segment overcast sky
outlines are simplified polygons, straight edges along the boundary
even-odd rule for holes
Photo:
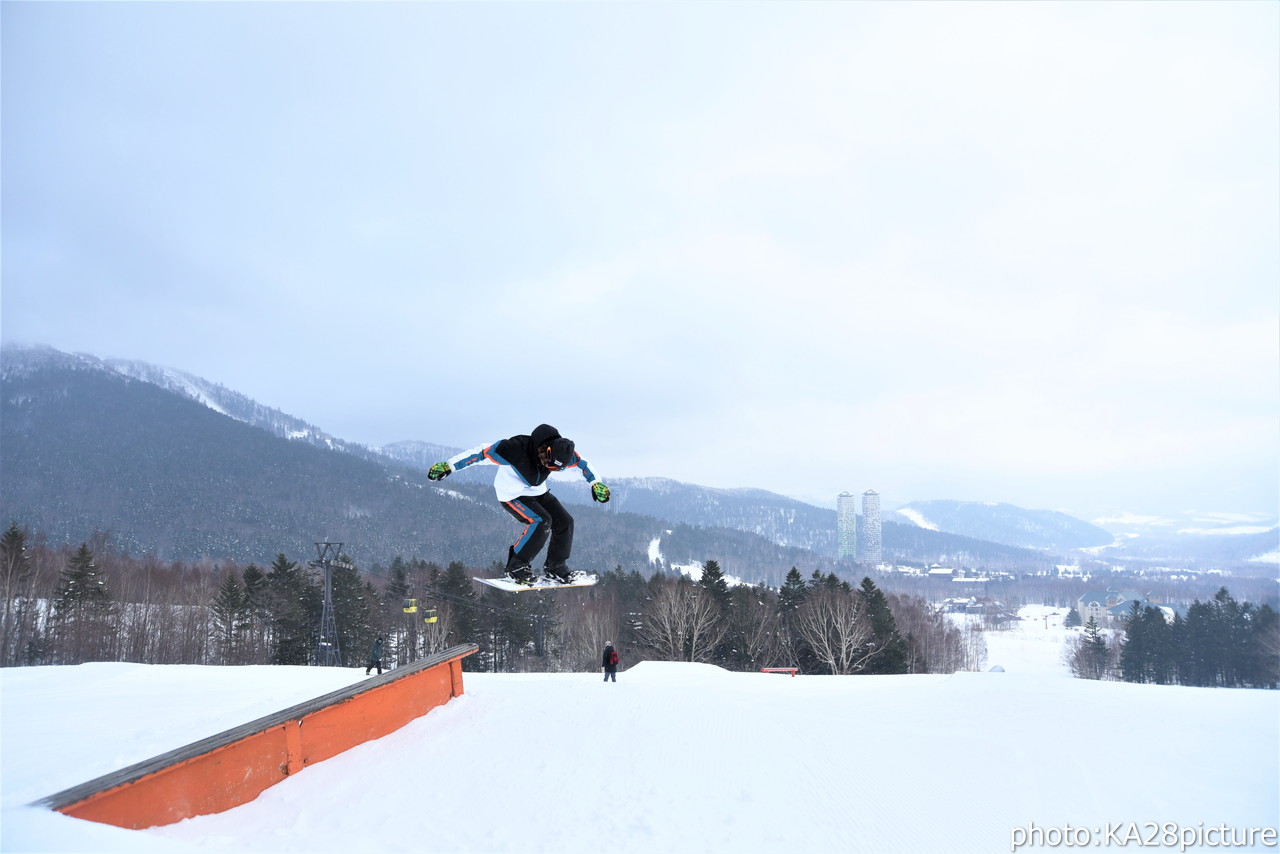
[[[888,503],[931,497],[1003,502],[1080,514],[1215,512],[1274,518],[1280,497],[1280,4],[1272,2],[912,3],[3,3],[3,339],[181,368],[366,445],[413,439],[466,448],[551,423],[570,436],[601,477],[660,476],[716,487],[759,487],[830,505],[838,492],[877,489]]]

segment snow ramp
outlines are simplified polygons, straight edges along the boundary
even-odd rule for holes
[[[384,736],[463,693],[461,660],[477,650],[476,644],[463,644],[373,678],[348,686],[38,800],[35,804],[77,818],[133,829],[170,824],[186,818],[220,812],[250,801],[286,777],[365,742]]]

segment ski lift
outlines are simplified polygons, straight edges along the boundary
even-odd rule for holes
[[[412,613],[418,613],[417,598],[407,598],[403,600],[403,612],[407,614]]]
[[[438,618],[438,614],[436,609],[424,609],[423,614],[423,622],[429,624],[437,623]]]

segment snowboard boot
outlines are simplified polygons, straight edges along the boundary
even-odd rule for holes
[[[514,583],[529,586],[533,586],[536,580],[533,571],[526,565],[524,566],[509,567],[506,571],[505,578]]]
[[[546,577],[560,583],[570,583],[574,574],[564,561],[553,564],[549,563],[544,566],[544,573]]]
[[[535,576],[529,564],[514,555],[514,550],[509,550],[509,557],[505,573],[505,577],[514,583],[531,586],[535,583]]]

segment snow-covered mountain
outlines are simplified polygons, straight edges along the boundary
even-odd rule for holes
[[[1068,550],[1107,545],[1115,539],[1108,531],[1060,512],[1049,510],[1030,510],[1004,503],[995,504],[949,500],[931,500],[910,503],[893,511],[897,517],[925,529],[962,535],[1024,548]]]
[[[102,359],[86,354],[68,354],[46,346],[4,345],[0,370],[7,376],[30,374],[42,370],[95,370],[111,372],[127,378],[145,382],[201,404],[221,414],[266,431],[275,436],[335,450],[353,451],[361,446],[340,440],[315,426],[279,410],[261,404],[245,395],[181,370],[153,365],[145,362],[120,359]]]
[[[462,449],[416,440],[406,440],[370,448],[370,450],[397,461],[417,470],[426,471],[435,463],[447,459]]]
[[[1255,520],[1221,519],[1203,515],[1163,528],[1141,517],[1127,516],[1147,524],[1132,530],[1091,524],[1059,512],[961,501],[920,501],[884,513],[884,553],[903,560],[938,560],[940,555],[966,555],[968,560],[990,564],[1025,563],[1025,548],[1047,553],[1092,550],[1100,559],[1177,560],[1180,555],[1211,563],[1226,562],[1263,570],[1280,562],[1277,530]],[[150,397],[159,441],[172,441],[174,448],[147,448],[140,460],[126,460],[129,442],[113,444],[119,459],[103,459],[103,449],[75,448],[90,438],[82,428],[70,429],[57,450],[47,446],[55,440],[41,420],[52,411],[22,396],[40,395],[51,401],[90,388],[66,378],[93,374],[127,383],[139,383],[284,440],[356,457],[396,472],[421,471],[459,449],[414,439],[371,448],[336,438],[316,426],[184,371],[136,361],[69,354],[47,347],[5,346],[0,351],[0,372],[13,399],[5,399],[5,433],[12,440],[7,452],[44,434],[39,455],[46,465],[53,457],[84,458],[85,452],[114,472],[131,471],[145,480],[160,460],[190,457],[181,447],[184,437],[162,430],[175,411]],[[748,533],[783,549],[800,549],[830,561],[836,554],[835,511],[760,489],[717,489],[660,478],[625,478],[611,481],[615,496],[610,512],[640,514],[684,526],[688,534],[719,529]],[[51,493],[66,473],[39,470],[8,480],[4,497],[9,508],[34,522],[40,508],[63,507],[43,522],[70,525],[123,524],[123,518],[94,517],[103,508],[85,503],[76,519],[67,514],[65,499]],[[246,503],[259,502],[261,522],[277,508],[272,498],[230,484],[226,471],[189,472],[192,484],[225,482]],[[255,471],[282,471],[272,459],[273,451],[241,438],[222,436],[229,444],[217,459],[243,455],[250,443],[261,456]],[[136,402],[124,407],[105,386],[94,386],[92,405],[120,412],[122,419],[137,411]],[[556,488],[566,502],[592,503],[580,478],[564,477]],[[449,484],[480,487],[491,482],[492,473],[478,468],[457,473]],[[337,497],[352,487],[334,482],[320,488],[324,494]],[[71,406],[58,410],[78,422],[88,417]],[[146,482],[133,485],[149,494],[167,487]],[[98,416],[91,429],[101,432],[109,426]],[[352,518],[364,518],[365,508],[349,508]],[[24,466],[12,463],[9,475],[22,475]],[[316,477],[327,478],[332,467],[320,466]],[[113,499],[110,508],[134,507]],[[205,511],[219,505],[210,494]]]
[[[958,534],[997,543],[1058,552],[1082,552],[1109,563],[1132,561],[1207,566],[1254,566],[1261,572],[1280,563],[1280,530],[1274,520],[1259,516],[1189,513],[1179,519],[1123,514],[1089,523],[1058,511],[1025,509],[1011,505],[941,500],[912,502],[885,515],[926,530]]]

